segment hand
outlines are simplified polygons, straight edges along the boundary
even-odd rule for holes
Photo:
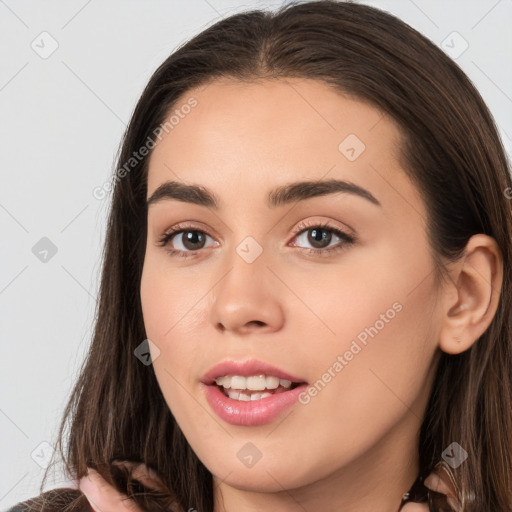
[[[97,471],[88,468],[88,474],[80,479],[78,483],[78,487],[86,497],[95,512],[144,512],[134,501],[118,491],[104,480]],[[123,462],[125,466],[135,468],[133,472],[133,477],[143,483],[146,487],[158,490],[163,490],[165,489],[155,472],[148,468],[143,464],[139,464]]]
[[[400,512],[429,512],[429,508],[428,504],[422,503],[407,503],[401,510]]]
[[[452,479],[453,477],[444,468],[448,466],[440,465],[437,471],[433,471],[424,481],[425,486],[438,493],[446,495],[447,504],[456,512],[460,512],[462,507],[459,503],[459,498],[457,489],[455,483]]]
[[[432,471],[424,481],[424,485],[429,489],[438,493],[446,496],[446,502],[455,512],[459,512],[460,508],[458,501],[456,488],[454,483],[446,471],[445,472],[441,464],[436,470]],[[415,503],[411,502],[406,504],[401,510],[400,512],[429,512],[429,507],[428,503]]]

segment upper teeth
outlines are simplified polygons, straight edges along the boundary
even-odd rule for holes
[[[216,383],[221,387],[241,390],[245,389],[257,391],[257,390],[272,389],[276,389],[280,385],[286,388],[291,388],[291,381],[273,376],[259,375],[244,377],[246,376],[226,376],[217,378]]]

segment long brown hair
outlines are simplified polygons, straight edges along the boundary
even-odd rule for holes
[[[173,52],[153,74],[135,109],[123,139],[116,168],[116,176],[108,222],[95,330],[90,349],[63,415],[58,438],[59,451],[71,476],[81,478],[91,466],[120,491],[131,495],[144,510],[166,510],[174,499],[184,510],[213,511],[213,477],[191,449],[166,404],[151,365],[145,366],[133,353],[146,337],[139,293],[147,233],[146,186],[149,154],[139,160],[122,176],[117,172],[147,141],[189,90],[220,78],[248,81],[294,77],[318,80],[381,109],[398,122],[404,138],[401,154],[403,166],[422,194],[428,208],[428,234],[440,277],[444,274],[442,259],[457,260],[471,235],[483,232],[496,240],[503,256],[504,277],[498,309],[488,329],[472,347],[459,355],[442,354],[420,434],[419,455],[421,473],[427,474],[454,440],[468,452],[468,459],[453,471],[464,499],[464,511],[512,510],[512,240],[511,179],[505,154],[493,118],[474,86],[458,66],[426,38],[394,16],[368,6],[329,0],[286,4],[275,12],[257,10],[230,16],[215,23]],[[139,461],[158,472],[169,491],[158,495],[143,494],[116,460]]]

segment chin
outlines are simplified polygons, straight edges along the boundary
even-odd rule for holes
[[[276,493],[305,486],[314,482],[318,477],[312,469],[298,458],[294,460],[280,454],[265,461],[263,457],[251,467],[247,467],[237,459],[229,464],[224,456],[223,464],[219,464],[219,459],[207,461],[206,467],[219,481],[240,490],[264,493]],[[287,464],[282,464],[284,460]]]
[[[291,478],[287,475],[271,471],[267,472],[264,467],[257,471],[256,468],[254,468],[244,471],[236,470],[223,480],[221,477],[217,477],[226,484],[239,490],[262,493],[276,493],[302,486],[295,477]]]

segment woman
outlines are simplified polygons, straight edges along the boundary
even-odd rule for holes
[[[512,184],[503,148],[488,108],[463,72],[431,42],[397,18],[368,6],[324,0],[284,6],[277,14],[255,11],[224,18],[178,49],[156,71],[140,98],[126,133],[118,161],[106,243],[97,323],[91,349],[63,417],[58,442],[67,467],[80,489],[50,491],[32,501],[37,510],[120,510],[177,510],[209,512],[253,510],[512,511],[512,332],[511,328]]]

